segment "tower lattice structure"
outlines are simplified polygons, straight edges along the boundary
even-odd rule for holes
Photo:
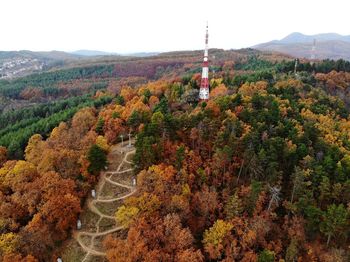
[[[209,98],[209,81],[208,76],[209,72],[208,63],[209,63],[208,58],[208,22],[206,26],[205,44],[204,57],[202,71],[201,84],[199,93],[199,97],[200,101],[207,101]]]

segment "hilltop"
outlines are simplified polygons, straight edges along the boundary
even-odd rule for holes
[[[59,51],[43,52],[21,51],[11,51],[7,52],[3,51],[0,52],[0,79],[12,79],[36,73],[60,70],[65,69],[86,67],[96,65],[117,64],[121,66],[129,68],[133,64],[135,68],[144,68],[138,64],[155,64],[160,63],[158,67],[168,63],[178,63],[182,65],[186,63],[197,63],[201,61],[202,51],[186,51],[158,53],[134,53],[122,55],[97,51],[85,50],[69,53]],[[234,62],[241,62],[249,55],[255,54],[272,61],[276,60],[289,59],[288,55],[277,54],[269,52],[261,52],[257,50],[246,51],[250,49],[233,50],[211,49],[213,63],[217,64],[230,59]],[[126,71],[130,71],[128,68]]]
[[[109,56],[73,63],[64,68],[0,82],[0,98],[9,106],[19,102],[19,107],[3,108],[0,117],[0,259],[5,262],[48,261],[63,257],[65,261],[163,261],[198,262],[219,260],[224,261],[348,261],[350,182],[350,100],[348,96],[350,81],[350,62],[325,60],[311,64],[306,60],[301,60],[294,75],[294,62],[291,57],[272,52],[263,52],[251,49],[230,50],[210,49],[210,99],[205,102],[198,101],[203,51],[169,52],[146,58]],[[135,138],[134,156],[120,153],[121,146],[129,134]],[[76,231],[78,218],[83,222],[81,231]],[[136,177],[136,191],[131,186],[132,177]],[[95,188],[98,197],[88,197]],[[100,191],[101,182],[107,187]]]
[[[322,34],[312,35],[306,35],[299,33],[293,33],[280,40],[275,40],[265,43],[259,44],[252,47],[259,50],[268,51],[272,51],[279,52],[291,55],[295,57],[306,58],[310,59],[314,38],[316,41],[316,50],[315,54],[317,59],[343,59],[350,60],[350,36],[345,36],[333,33]]]

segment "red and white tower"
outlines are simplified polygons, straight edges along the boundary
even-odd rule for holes
[[[201,83],[199,94],[199,97],[200,101],[207,101],[209,98],[209,85],[208,72],[209,74],[208,65],[208,24],[207,22],[206,28],[205,45],[204,56],[202,72]]]

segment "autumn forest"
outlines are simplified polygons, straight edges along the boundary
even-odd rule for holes
[[[115,222],[123,228],[116,234],[110,234],[99,242],[105,256],[89,256],[90,261],[153,261],[250,261],[268,262],[279,261],[350,261],[350,63],[343,60],[325,60],[314,63],[300,59],[296,69],[294,59],[284,55],[247,49],[232,51],[214,49],[209,52],[216,55],[210,62],[210,99],[206,102],[198,102],[202,52],[181,52],[165,53],[152,57],[97,63],[27,76],[12,80],[0,80],[0,261],[17,262],[54,261],[65,254],[77,229],[77,221],[85,211],[86,202],[108,165],[113,165],[107,158],[113,153],[111,147],[127,141],[128,134],[132,135],[135,151],[131,159],[133,174],[137,181],[136,191],[130,196],[113,204]],[[66,254],[63,261],[78,261]]]

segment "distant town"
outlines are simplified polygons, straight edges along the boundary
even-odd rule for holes
[[[0,79],[8,79],[16,77],[25,75],[29,72],[41,71],[45,65],[45,63],[35,58],[34,59],[30,58],[13,58],[15,59],[10,59],[0,62]]]

